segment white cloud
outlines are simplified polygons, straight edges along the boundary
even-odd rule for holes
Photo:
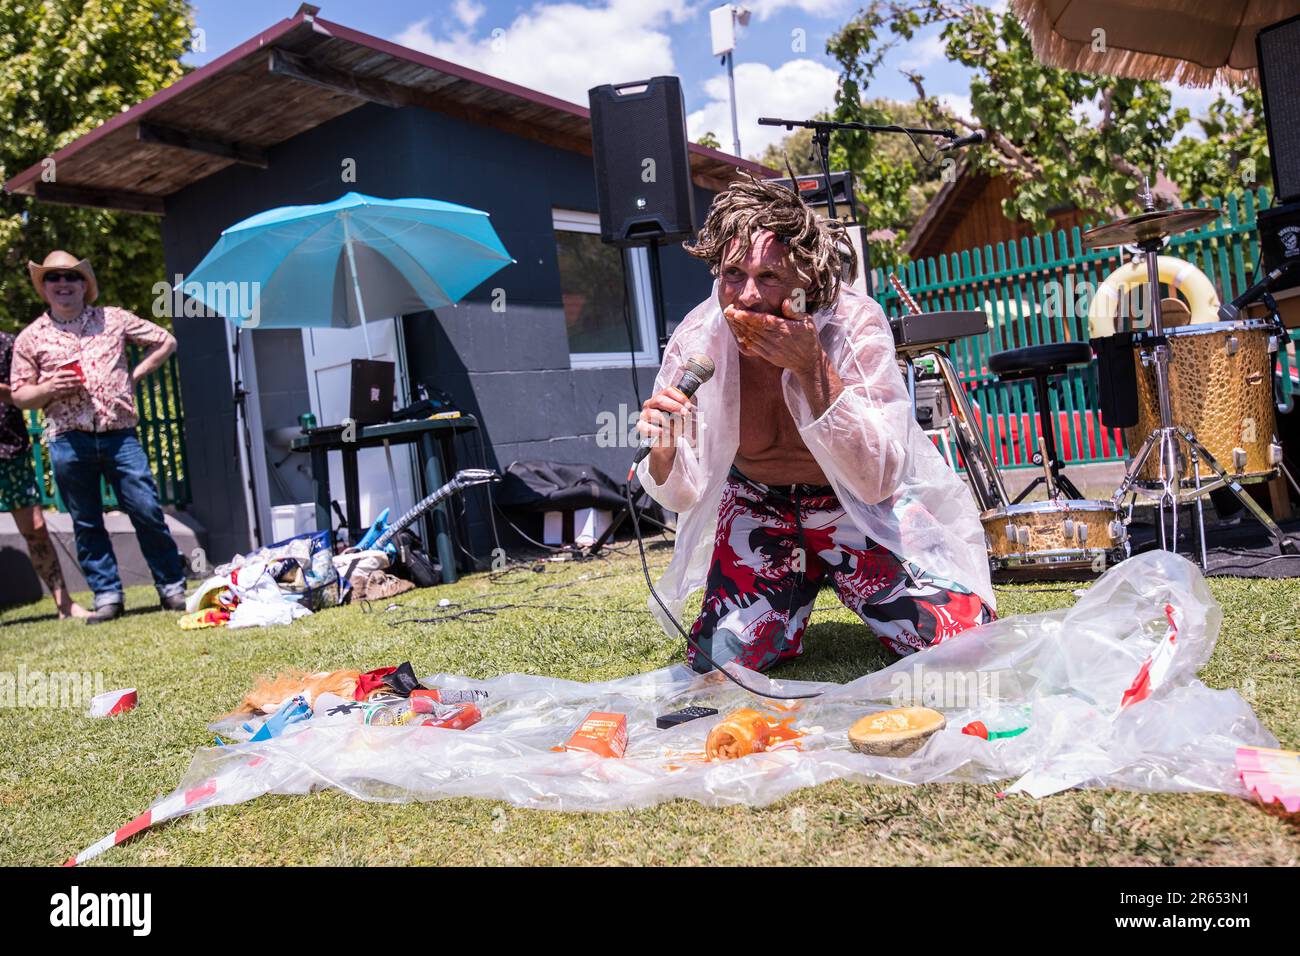
[[[958,117],[968,120],[974,120],[974,113],[971,99],[969,95],[950,92],[936,94],[935,99]]]
[[[946,59],[945,49],[946,45],[939,32],[935,32],[923,38],[913,41],[902,48],[904,56],[899,65],[901,69],[913,72],[939,61]]]
[[[1207,112],[1209,107],[1222,93],[1226,92],[1226,88],[1219,86],[1200,88],[1173,86],[1170,90],[1173,108],[1186,107],[1194,118]]]
[[[599,84],[632,80],[675,72],[670,39],[662,27],[691,17],[686,0],[607,0],[603,6],[589,7],[574,3],[538,4],[507,23],[493,22],[490,17],[473,33],[470,27],[438,36],[431,27],[432,17],[411,23],[394,38],[399,44],[586,106],[588,89]]]
[[[793,119],[809,119],[833,106],[838,74],[825,65],[809,59],[795,59],[787,62],[775,69],[761,63],[738,63],[735,69],[737,110],[742,150],[746,156],[759,155],[769,144],[778,143],[789,133],[782,127],[759,126],[756,121],[761,115]],[[706,132],[714,132],[726,153],[732,151],[732,136],[727,75],[721,72],[706,82],[704,90],[710,102],[688,115],[688,133],[693,141]]]
[[[471,30],[486,11],[486,7],[472,0],[455,0],[453,7],[453,13],[462,26]]]
[[[1191,115],[1191,119],[1175,138],[1175,142],[1187,137],[1204,140],[1204,131],[1196,119],[1207,114],[1210,106],[1220,95],[1227,92],[1227,88],[1222,86],[1215,86],[1206,88],[1176,87],[1170,88],[1172,108],[1186,107]],[[1226,98],[1239,110],[1241,106],[1240,97],[1230,95]]]
[[[763,21],[788,8],[793,8],[811,16],[822,18],[839,16],[851,10],[855,5],[853,0],[731,0],[738,6],[749,9],[759,21]],[[720,1],[708,3],[710,9],[722,5]]]

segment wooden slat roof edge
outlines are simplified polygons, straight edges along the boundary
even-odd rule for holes
[[[526,101],[589,122],[590,112],[587,108],[394,43],[300,11],[296,16],[282,20],[229,51],[119,114],[4,182],[4,190],[12,194],[34,195],[46,160],[52,158],[57,166],[120,129],[146,119],[152,111],[210,79],[249,55],[273,45],[301,27],[365,47]],[[764,178],[773,178],[781,174],[759,163],[690,142],[688,152],[716,167],[725,164]],[[714,179],[713,170],[694,167],[692,179]]]
[[[123,127],[144,119],[151,111],[203,82],[249,54],[282,38],[307,20],[305,13],[283,20],[207,64],[187,74],[177,81],[108,120],[88,133],[67,144],[52,155],[56,165]],[[44,168],[45,158],[12,177],[3,186],[7,193],[34,194],[34,183]]]
[[[971,186],[974,180],[968,162],[963,158],[956,169],[952,178],[946,181],[926,205],[904,244],[904,250],[909,256],[913,256],[916,250],[927,243],[935,226],[941,222],[948,207],[960,191]]]

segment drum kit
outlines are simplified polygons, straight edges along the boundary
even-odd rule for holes
[[[923,428],[958,448],[979,507],[995,578],[1010,580],[1088,577],[1129,555],[1128,529],[1138,497],[1154,503],[1161,549],[1178,551],[1180,507],[1192,506],[1200,564],[1207,565],[1203,501],[1209,492],[1227,488],[1265,528],[1283,554],[1300,554],[1300,549],[1242,486],[1271,480],[1283,473],[1294,488],[1296,479],[1286,472],[1276,434],[1273,370],[1275,353],[1288,338],[1279,318],[1220,321],[1212,285],[1192,264],[1157,255],[1169,237],[1217,219],[1217,210],[1196,208],[1156,211],[1148,186],[1141,190],[1142,213],[1088,230],[1082,237],[1085,250],[1124,247],[1134,261],[1113,276],[1146,292],[1145,307],[1131,316],[1130,329],[1113,333],[1115,296],[1098,295],[1093,301],[1093,354],[1087,343],[1050,343],[991,355],[988,367],[1002,378],[1034,379],[1042,433],[1034,460],[1044,472],[1015,499],[1011,499],[944,348],[958,338],[988,331],[985,312],[921,314],[905,289],[899,294],[911,313],[893,321],[899,356]],[[1123,478],[1110,499],[1085,499],[1065,474],[1055,451],[1047,378],[1090,361],[1099,361],[1103,423],[1122,428],[1131,456]],[[1170,288],[1195,291],[1194,308],[1164,317],[1160,289],[1162,278]],[[907,325],[945,318],[948,332],[908,338]],[[1046,487],[1048,500],[1024,502],[1025,495],[1040,483]]]

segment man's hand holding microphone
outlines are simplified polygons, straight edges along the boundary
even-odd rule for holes
[[[641,445],[634,459],[629,482],[639,461],[649,456],[649,473],[656,483],[662,484],[671,472],[675,459],[678,439],[692,424],[696,406],[692,399],[699,386],[711,377],[715,369],[713,361],[705,355],[697,354],[688,358],[678,376],[676,384],[659,390],[644,402],[637,424],[637,431],[642,437]]]

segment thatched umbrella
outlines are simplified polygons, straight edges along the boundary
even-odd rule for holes
[[[1259,29],[1300,13],[1300,0],[1011,0],[1012,8],[1028,29],[1035,53],[1045,64],[1064,69],[1202,87],[1217,83],[1230,84],[1246,82],[1258,85],[1255,37]]]

